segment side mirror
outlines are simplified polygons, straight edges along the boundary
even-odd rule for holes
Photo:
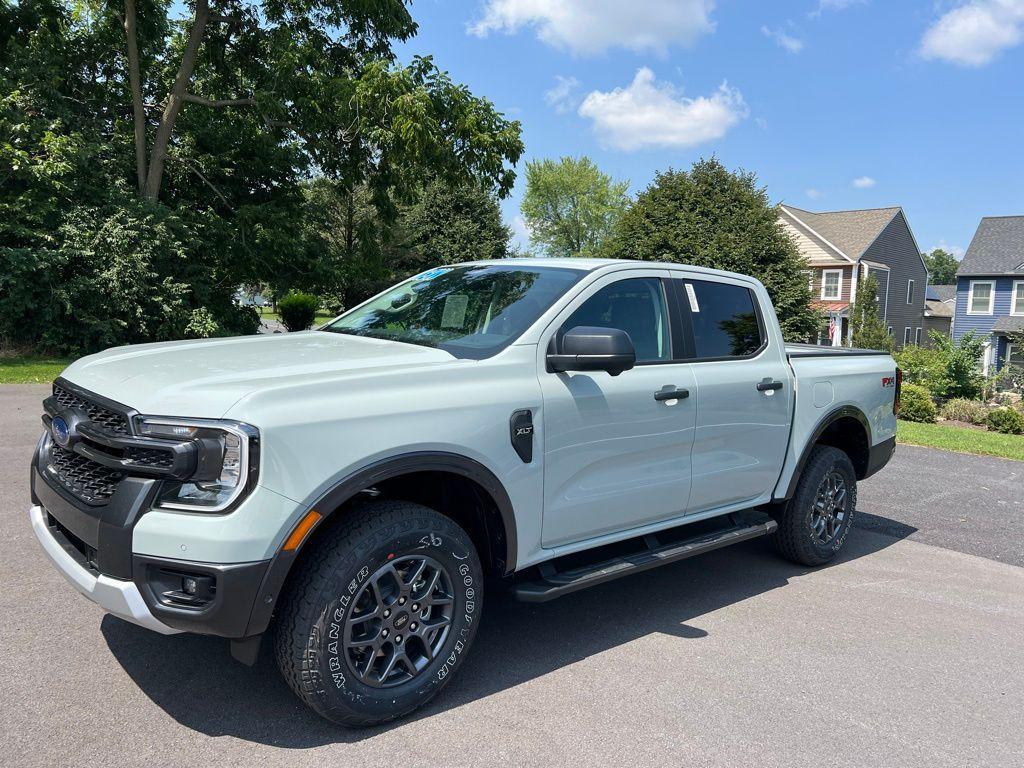
[[[548,370],[552,372],[581,371],[605,371],[614,377],[634,367],[636,358],[633,344],[628,334],[620,329],[583,326],[578,326],[565,333],[561,341],[561,349],[554,353],[549,353],[546,358]]]

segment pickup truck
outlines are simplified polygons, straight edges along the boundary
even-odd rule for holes
[[[482,616],[485,585],[504,585],[521,601],[542,601],[757,536],[771,536],[784,556],[809,567],[827,563],[844,546],[855,510],[857,483],[881,469],[893,455],[901,374],[889,354],[785,343],[766,288],[752,277],[676,264],[574,259],[512,259],[441,267],[413,276],[315,330],[286,334],[159,343],[116,348],[80,359],[65,370],[44,402],[44,429],[31,464],[31,525],[46,555],[75,588],[113,615],[160,633],[194,632],[228,637],[234,658],[252,664],[265,633],[285,679],[301,700],[322,716],[349,727],[380,723],[410,712],[436,695],[464,663]]]

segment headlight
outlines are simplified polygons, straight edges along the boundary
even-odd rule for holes
[[[164,480],[156,504],[159,508],[207,512],[222,512],[238,501],[255,485],[258,470],[259,432],[254,427],[237,422],[209,420],[191,420],[150,417],[140,417],[137,423],[139,436],[179,441],[186,440],[194,441],[198,447],[196,470],[189,480]]]

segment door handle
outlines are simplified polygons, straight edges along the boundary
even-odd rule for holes
[[[757,390],[761,392],[778,390],[783,387],[783,383],[779,381],[762,381],[757,384]]]
[[[684,399],[689,397],[689,391],[686,389],[664,389],[654,393],[654,400],[660,402],[671,400],[675,400]]]

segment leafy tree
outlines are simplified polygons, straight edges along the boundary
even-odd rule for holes
[[[959,266],[959,261],[950,253],[941,248],[937,248],[928,253],[922,254],[929,276],[929,282],[933,285],[943,285],[955,283],[956,272]]]
[[[897,364],[903,371],[905,381],[923,386],[936,398],[976,398],[981,394],[985,382],[978,365],[984,346],[984,341],[970,332],[962,336],[956,343],[948,335],[932,330],[929,335],[930,347],[908,345],[893,354]]]
[[[303,228],[310,178],[328,178],[352,213],[348,253],[371,254],[358,242],[363,221],[387,229],[430,181],[477,185],[505,196],[514,182],[513,166],[522,152],[519,125],[437,69],[428,56],[400,66],[392,49],[417,31],[403,0],[191,0],[183,6],[166,0],[4,1],[0,3],[0,263],[6,283],[0,307],[0,335],[17,344],[57,345],[54,349],[83,351],[118,342],[253,330],[256,316],[237,309],[232,297],[240,284],[268,283],[284,289],[326,280],[324,269],[338,264],[313,247]],[[139,265],[140,292],[159,300],[172,320],[139,319],[127,300],[96,325],[68,323],[65,329],[50,328],[93,300],[81,291],[104,283],[108,263]],[[43,322],[25,322],[13,307],[30,307]],[[90,255],[88,236],[97,236],[103,248]],[[132,221],[140,227],[134,237],[118,223]],[[155,245],[165,230],[174,233],[164,246]],[[82,221],[80,233],[64,224]],[[109,238],[108,225],[121,233]]]
[[[628,181],[618,182],[602,172],[588,157],[564,157],[557,161],[549,159],[527,162],[526,173],[527,187],[520,211],[530,231],[530,241],[550,256],[573,257],[592,256],[629,206]]]
[[[884,322],[880,316],[878,304],[878,289],[877,278],[870,273],[857,287],[857,297],[851,309],[850,320],[852,331],[852,345],[857,348],[882,350],[893,352],[893,341]]]
[[[699,160],[689,171],[668,171],[659,174],[621,219],[603,249],[604,255],[629,259],[676,262],[735,271],[756,277],[764,283],[773,302],[786,338],[790,340],[805,339],[818,330],[821,314],[812,307],[804,263],[795,245],[782,229],[765,190],[758,187],[753,173],[728,171],[716,158]]]

